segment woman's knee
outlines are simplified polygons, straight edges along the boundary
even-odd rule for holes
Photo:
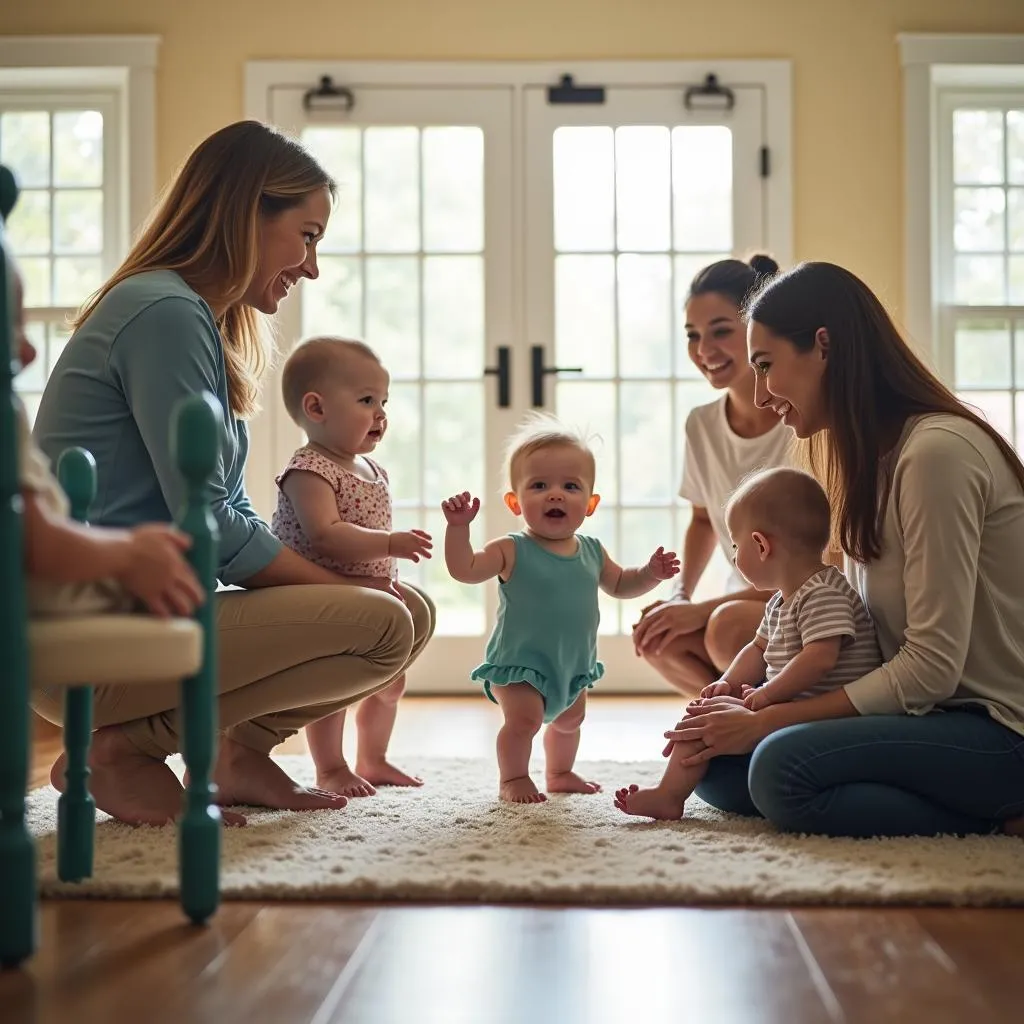
[[[754,601],[739,600],[726,602],[713,610],[709,618],[703,637],[705,649],[712,662],[722,671],[727,667],[743,647],[753,639],[765,607]]]

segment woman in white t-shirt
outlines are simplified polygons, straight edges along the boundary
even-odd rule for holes
[[[734,572],[726,593],[697,603],[690,599],[718,544],[731,562],[733,550],[723,516],[726,499],[750,472],[783,464],[793,437],[771,408],[758,408],[754,401],[754,375],[747,358],[745,326],[739,310],[749,293],[780,269],[772,258],[759,254],[746,263],[735,259],[721,260],[702,269],[692,281],[685,307],[689,357],[713,387],[724,391],[723,397],[691,411],[686,423],[683,475],[679,495],[693,505],[692,517],[683,542],[682,571],[673,597],[650,605],[632,630],[636,649],[670,684],[687,696],[696,696],[705,685],[716,680],[755,632],[763,616],[765,603],[771,595],[748,588]]]

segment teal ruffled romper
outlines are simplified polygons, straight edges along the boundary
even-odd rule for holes
[[[525,682],[533,686],[545,700],[544,722],[550,722],[574,703],[581,693],[604,675],[604,666],[597,660],[598,604],[598,585],[603,566],[603,551],[599,540],[577,534],[578,552],[569,557],[553,554],[522,533],[510,534],[515,545],[515,565],[509,582],[499,581],[499,604],[497,620],[485,652],[485,661],[471,672],[471,679],[484,681],[485,694],[496,703],[491,687]]]

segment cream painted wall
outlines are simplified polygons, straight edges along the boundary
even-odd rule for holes
[[[246,59],[303,58],[519,60],[652,59],[727,57],[787,58],[794,62],[795,256],[833,260],[864,276],[898,312],[902,296],[902,150],[900,74],[896,38],[898,32],[1024,32],[1024,0],[499,0],[303,0],[289,5],[276,0],[40,0],[5,4],[0,15],[0,34],[157,34],[163,37],[158,78],[158,173],[162,182],[195,143],[212,130],[243,114],[242,79]]]

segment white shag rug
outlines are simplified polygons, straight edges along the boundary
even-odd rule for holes
[[[584,775],[601,783],[605,791],[593,796],[558,796],[539,806],[510,806],[498,802],[496,765],[472,759],[424,760],[403,765],[427,779],[422,790],[384,789],[371,798],[352,801],[343,811],[302,813],[249,810],[248,826],[223,830],[222,892],[225,898],[512,902],[586,904],[901,904],[990,905],[1024,904],[1024,840],[1008,837],[848,840],[781,834],[761,820],[723,814],[692,797],[683,821],[664,823],[625,816],[612,806],[612,790],[631,781],[649,785],[659,779],[664,762],[595,762],[579,766]],[[39,841],[41,886],[44,896],[173,897],[177,891],[177,837],[175,828],[132,828],[98,815],[94,879],[74,886],[56,881],[56,792],[45,786],[29,796],[29,827]],[[278,759],[298,782],[312,783],[312,763],[303,756]]]

